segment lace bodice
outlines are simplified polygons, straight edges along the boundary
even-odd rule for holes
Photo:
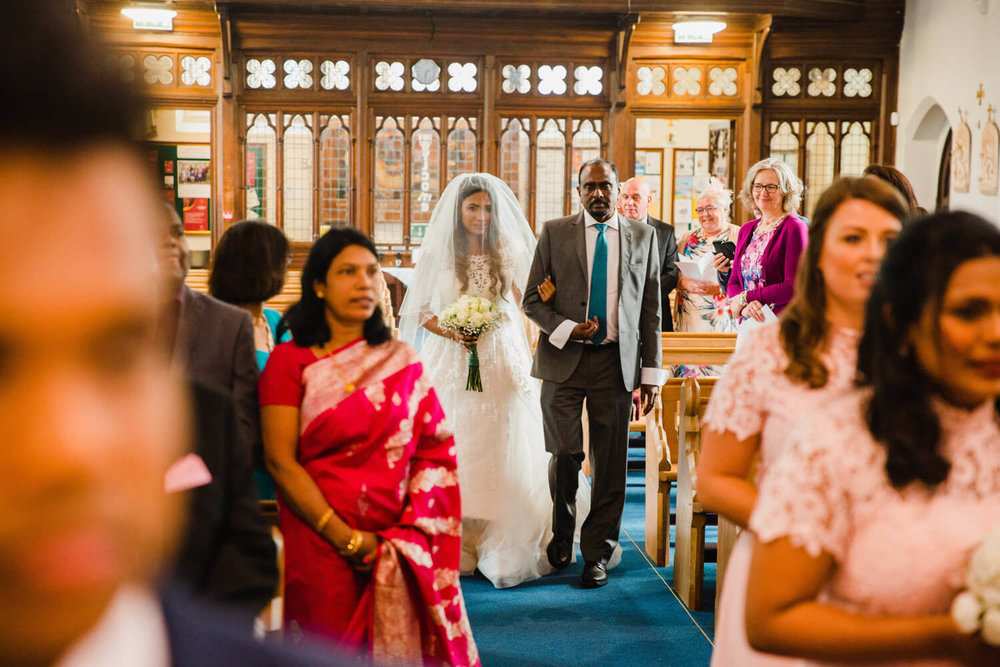
[[[779,341],[779,323],[773,323],[760,328],[735,352],[716,386],[704,416],[704,423],[717,431],[734,433],[740,441],[760,433],[760,464],[758,468],[758,481],[781,450],[788,432],[801,414],[809,414],[845,391],[853,378],[859,332],[838,327],[831,330],[828,349],[819,355],[830,375],[825,387],[810,390],[806,385],[793,381],[783,373],[789,361]]]
[[[470,255],[468,258],[468,288],[466,293],[470,295],[486,298],[493,300],[497,296],[491,293],[491,281],[489,259],[488,255]]]
[[[837,569],[823,595],[831,604],[866,613],[919,615],[946,612],[962,584],[970,552],[1000,520],[1000,431],[990,403],[971,413],[940,405],[935,406],[942,424],[943,452],[952,465],[948,479],[932,491],[920,484],[912,484],[900,491],[892,488],[885,473],[886,449],[873,440],[862,418],[867,391],[852,390],[791,433],[785,451],[763,481],[750,525],[761,542],[785,536],[814,556],[825,550],[837,561]]]

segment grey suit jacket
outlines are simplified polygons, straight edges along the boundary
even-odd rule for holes
[[[251,316],[246,311],[190,289],[184,285],[183,305],[179,318],[172,362],[187,378],[222,389],[231,395],[235,402],[241,441],[251,448],[255,461],[260,461],[261,445],[257,383],[259,372],[256,357]]]
[[[537,245],[523,300],[524,312],[540,327],[541,331],[531,375],[544,381],[565,382],[570,376],[580,361],[584,343],[570,340],[561,350],[549,342],[549,336],[563,321],[584,322],[587,318],[587,301],[589,295],[584,213],[545,222]],[[633,221],[619,215],[618,337],[623,379],[626,388],[631,391],[640,386],[641,368],[661,369],[659,260],[654,228],[648,224]],[[555,297],[548,303],[542,303],[536,289],[548,274],[556,287]]]

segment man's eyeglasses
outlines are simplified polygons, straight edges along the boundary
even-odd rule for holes
[[[695,212],[697,216],[701,216],[703,214],[709,214],[714,212],[718,207],[714,205],[705,206],[700,208],[696,208]]]
[[[769,194],[773,194],[779,190],[780,186],[776,184],[752,184],[752,191],[755,193],[760,193],[761,191],[766,189]]]

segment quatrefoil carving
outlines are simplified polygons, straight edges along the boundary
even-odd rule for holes
[[[844,95],[848,97],[870,97],[872,93],[872,88],[871,83],[873,75],[871,70],[867,68],[862,68],[858,70],[849,67],[844,73]]]
[[[837,74],[833,68],[812,68],[809,72],[809,78],[810,82],[807,91],[810,96],[823,96],[830,97],[834,95],[836,91],[836,86],[835,82]]]
[[[709,93],[714,96],[732,96],[737,94],[737,84],[735,83],[737,76],[737,70],[732,67],[723,68],[717,67],[712,67],[709,72]]]
[[[666,91],[666,87],[664,81],[666,74],[664,67],[656,66],[652,67],[644,66],[637,70],[638,81],[637,90],[640,96],[652,95],[659,96],[663,95]]]
[[[778,67],[773,70],[772,75],[774,82],[772,86],[772,92],[776,97],[787,96],[798,96],[801,91],[801,87],[798,82],[801,77],[801,71],[797,68],[787,68]]]
[[[698,95],[701,91],[701,69],[697,67],[679,67],[673,70],[673,77],[674,81],[673,90],[674,94],[679,95]]]

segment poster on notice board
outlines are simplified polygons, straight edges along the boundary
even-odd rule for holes
[[[211,191],[212,187],[211,148],[208,144],[150,144],[149,149],[149,158],[158,177],[157,182],[162,184],[162,197],[174,207],[184,226],[185,233],[196,234],[209,234],[211,229]]]

